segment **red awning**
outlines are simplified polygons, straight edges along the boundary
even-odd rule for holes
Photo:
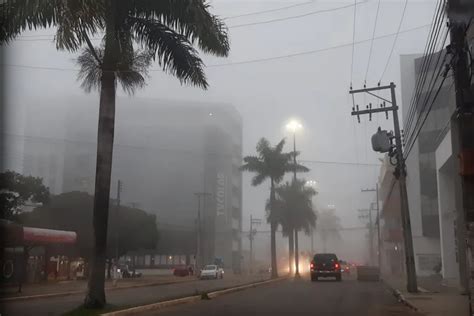
[[[29,245],[36,244],[34,245],[45,244],[74,244],[77,239],[77,235],[75,232],[69,231],[56,230],[36,228],[30,227],[23,227],[23,239],[24,243]]]
[[[28,227],[24,227],[10,221],[0,220],[0,232],[1,238],[0,247],[14,247],[38,245],[59,244],[74,244],[77,240],[77,234],[72,231],[68,231],[47,229]]]

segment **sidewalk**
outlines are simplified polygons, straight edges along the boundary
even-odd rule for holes
[[[18,285],[2,286],[0,293],[0,300],[7,299],[40,295],[52,295],[56,294],[79,293],[85,292],[87,288],[87,281],[83,280],[72,280],[68,281],[51,281],[42,283],[30,284],[26,284],[22,286],[22,293],[18,293]],[[170,275],[154,275],[152,276],[144,276],[139,278],[119,279],[114,287],[113,280],[106,280],[106,290],[122,289],[126,288],[166,284],[191,281],[197,278],[192,276],[184,277],[178,277]]]
[[[406,287],[406,279],[396,278],[392,276],[384,276],[382,279],[385,284],[395,291],[399,291],[401,295],[400,299],[404,301],[413,308],[415,308],[420,312],[427,316],[469,316],[468,296],[460,294],[459,289],[452,287],[445,286],[441,283],[441,279],[434,277],[418,278],[419,293],[412,294],[407,292]]]

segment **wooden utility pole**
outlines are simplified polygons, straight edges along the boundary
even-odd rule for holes
[[[261,223],[261,219],[257,219],[252,217],[252,215],[250,215],[250,224],[249,239],[250,245],[249,264],[249,271],[251,275],[253,272],[253,241],[255,236],[257,232],[256,229],[253,228],[253,225],[260,225]]]
[[[390,153],[391,156],[396,158],[396,166],[394,174],[399,183],[400,189],[401,216],[404,238],[404,249],[406,260],[405,260],[407,275],[407,292],[414,293],[418,291],[415,266],[413,243],[409,209],[406,182],[406,168],[402,145],[400,126],[398,115],[398,107],[396,102],[395,85],[392,81],[389,86],[381,86],[356,90],[350,90],[349,94],[367,93],[384,101],[379,108],[374,108],[370,105],[364,110],[360,110],[357,104],[353,109],[350,115],[357,116],[360,123],[360,115],[364,115],[368,114],[370,119],[374,113],[379,113],[384,112],[388,118],[388,112],[392,111],[395,137],[394,135],[395,143]],[[386,99],[374,93],[374,91],[390,90],[391,100]],[[384,105],[389,102],[391,106],[387,107]]]
[[[448,0],[448,12],[450,35],[450,44],[447,48],[447,54],[451,55],[451,68],[453,72],[455,91],[456,109],[451,119],[451,135],[453,153],[458,159],[458,175],[455,179],[455,205],[457,213],[456,220],[457,249],[461,284],[462,290],[469,295],[470,305],[470,314],[473,314],[470,284],[470,266],[468,262],[472,261],[474,224],[474,104],[474,95],[471,83],[472,70],[470,66],[469,48],[466,38],[466,34],[470,26],[474,7],[470,1]]]

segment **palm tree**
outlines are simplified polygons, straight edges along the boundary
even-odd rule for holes
[[[278,221],[276,217],[273,213],[273,207],[275,199],[275,186],[283,180],[285,173],[295,171],[295,166],[293,163],[293,153],[283,153],[283,149],[285,142],[283,138],[276,146],[272,147],[267,139],[263,138],[256,145],[257,156],[248,156],[244,157],[244,163],[241,167],[241,170],[248,171],[256,173],[252,180],[252,185],[255,186],[262,184],[266,179],[270,179],[270,198],[268,204],[267,220],[270,224],[271,228],[271,258],[272,278],[278,277],[277,269],[276,250],[276,230],[278,225]],[[296,165],[296,170],[300,172],[309,170],[305,166]]]
[[[291,236],[294,231],[302,230],[307,234],[309,234],[316,224],[316,215],[313,207],[312,198],[316,193],[314,189],[305,185],[305,180],[293,180],[291,183],[287,182],[276,189],[276,193],[277,197],[274,203],[274,209],[273,213],[282,227],[282,229],[284,236]],[[298,244],[295,244],[295,252],[299,252]],[[291,257],[290,266],[290,268],[293,264],[293,260]]]
[[[0,3],[0,43],[7,43],[26,30],[41,28],[56,27],[55,41],[57,49],[75,52],[83,49],[78,59],[80,70],[78,78],[82,80],[82,86],[87,92],[96,87],[100,92],[96,173],[93,223],[95,238],[95,247],[85,304],[88,308],[102,308],[106,302],[104,290],[107,228],[114,133],[116,88],[118,81],[126,92],[131,93],[145,85],[146,71],[152,60],[156,60],[164,72],[172,74],[184,84],[191,84],[205,89],[208,85],[204,72],[204,66],[194,45],[195,43],[203,52],[226,57],[229,51],[229,44],[226,27],[219,18],[209,13],[209,4],[204,0],[135,0],[52,0],[48,1],[32,0],[15,0]],[[101,47],[95,47],[90,40],[94,36],[102,36]]]

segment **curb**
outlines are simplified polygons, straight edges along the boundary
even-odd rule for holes
[[[401,292],[397,289],[393,287],[388,283],[385,280],[381,279],[381,280],[391,291],[393,295],[398,301],[411,309],[415,311],[418,311],[418,308],[408,300],[407,300]]]
[[[49,298],[54,297],[63,297],[73,295],[86,293],[86,290],[77,290],[79,291],[60,292],[44,294],[33,295],[25,296],[1,297],[0,302],[7,302],[28,300],[37,299]],[[120,287],[115,287],[105,288],[106,292],[109,291],[121,290],[135,288],[154,286],[166,285],[182,283],[196,281],[196,278],[191,280],[170,281],[162,282],[154,282],[142,284],[137,284],[126,286]]]
[[[112,312],[101,314],[103,316],[116,316],[133,315],[137,313],[142,313],[142,312],[159,310],[168,307],[183,304],[201,301],[202,299],[201,295],[194,295],[186,297],[179,298],[146,305],[129,308]],[[253,288],[258,286],[267,284],[288,279],[288,277],[280,277],[280,278],[262,281],[259,281],[254,283],[242,285],[221,290],[219,290],[207,293],[208,298],[212,298],[244,290],[249,288]]]

